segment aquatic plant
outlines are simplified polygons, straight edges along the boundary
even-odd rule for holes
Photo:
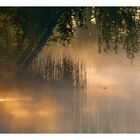
[[[45,82],[59,85],[63,86],[66,85],[76,87],[85,87],[87,83],[86,80],[86,70],[85,65],[83,60],[79,60],[81,59],[77,56],[78,57],[70,57],[65,54],[62,55],[58,57],[57,58],[53,56],[53,54],[49,52],[46,57],[38,58],[35,59],[31,65],[30,64],[29,70],[32,74],[33,75],[33,79],[37,81],[41,81]]]

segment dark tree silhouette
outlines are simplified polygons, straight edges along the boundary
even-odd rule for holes
[[[20,69],[23,69],[29,65],[42,49],[49,40],[61,42],[65,47],[66,43],[70,43],[70,42],[74,35],[76,30],[79,28],[87,29],[89,22],[93,23],[98,29],[99,33],[99,40],[98,38],[99,46],[99,53],[103,50],[106,51],[112,48],[117,52],[119,46],[122,46],[126,51],[127,56],[130,58],[134,58],[139,51],[139,30],[140,14],[139,7],[62,7],[56,8],[58,7],[52,7],[40,8],[38,7],[34,8],[30,7],[26,8],[20,7],[13,7],[9,8],[0,8],[0,21],[1,29],[5,30],[4,35],[2,34],[0,35],[3,39],[0,42],[8,47],[9,45],[4,43],[14,43],[16,49],[12,49],[10,57],[11,55],[16,56],[17,63]],[[14,42],[8,39],[9,34],[13,33]],[[9,30],[9,28],[14,29],[14,31]],[[1,47],[3,50],[7,47]]]

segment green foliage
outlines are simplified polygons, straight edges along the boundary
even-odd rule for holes
[[[134,58],[137,52],[138,54],[139,50],[139,23],[140,17],[139,7],[97,7],[89,8],[83,7],[79,7],[77,8],[71,8],[69,9],[62,15],[61,20],[58,26],[58,32],[60,35],[59,37],[60,41],[68,42],[69,43],[71,39],[72,39],[77,28],[78,27],[86,29],[89,21],[92,22],[94,21],[95,26],[98,28],[99,34],[99,40],[98,38],[99,46],[99,54],[102,50],[106,51],[110,49],[112,47],[117,54],[118,47],[123,46],[123,47],[126,51],[127,55],[127,57],[132,58]],[[91,19],[87,19],[87,18],[91,17]],[[73,27],[73,23],[74,21],[74,25]]]
[[[67,43],[69,44],[71,40],[74,36],[74,34],[76,30],[77,26],[78,27],[85,29],[87,28],[86,21],[86,12],[87,8],[80,7],[76,8],[66,8],[64,12],[61,17],[60,22],[59,22],[57,30],[56,30],[59,35],[58,34],[59,42],[63,42],[63,44],[64,46],[66,42]]]
[[[0,48],[1,50],[1,55],[5,55],[9,57],[10,59],[12,53],[16,60],[20,59],[24,56],[25,56],[34,49],[34,48],[40,40],[41,40],[42,36],[47,29],[49,24],[52,23],[55,16],[58,11],[58,8],[25,8],[18,7],[14,8],[0,8],[0,19],[1,31],[2,33],[0,34],[1,42]],[[14,44],[14,48],[13,46],[12,44]],[[12,36],[9,35],[12,34]],[[8,53],[9,51],[10,53],[10,54]]]
[[[10,17],[7,12],[9,11],[5,9],[4,8],[4,13],[3,15],[0,8],[0,14],[1,12],[0,19],[0,63],[3,63],[13,59],[15,56],[16,51],[19,47],[19,44],[22,44],[23,36],[22,38],[23,34],[23,33],[21,29],[13,25],[11,20]]]
[[[100,54],[102,50],[104,51],[108,51],[108,50],[113,48],[116,53],[117,53],[118,49],[118,47],[122,46],[122,48],[126,50],[127,57],[130,58],[134,58],[135,56],[139,51],[139,30],[140,14],[139,7],[88,7],[74,7],[70,8],[66,8],[63,14],[62,15],[56,31],[52,38],[53,41],[62,42],[65,47],[66,42],[67,43],[69,44],[74,35],[78,28],[82,28],[85,29],[89,28],[87,26],[90,22],[94,24],[93,26],[97,26],[99,33],[98,42],[99,52]]]
[[[98,38],[99,46],[99,53],[103,50],[106,51],[113,48],[117,54],[118,47],[122,46],[126,51],[128,57],[133,58],[139,51],[139,25],[140,19],[139,15],[140,15],[139,7],[59,7],[35,8],[27,7],[29,8],[17,7],[13,7],[9,8],[9,7],[0,8],[0,56],[5,55],[10,58],[15,56],[17,60],[19,59],[23,60],[30,53],[36,48],[37,48],[40,41],[49,30],[49,25],[52,24],[57,17],[59,12],[61,15],[55,31],[50,38],[50,40],[56,41],[64,45],[69,44],[71,40],[74,36],[78,28],[88,29],[87,28],[89,21],[95,25],[98,29],[99,33],[99,40]]]
[[[118,46],[119,47],[121,44],[126,51],[128,57],[133,58],[138,51],[139,51],[138,40],[138,33],[139,29],[137,27],[138,21],[136,20],[137,12],[138,9],[135,7],[117,7],[109,8],[105,7],[107,8],[95,8],[95,14],[96,24],[100,32],[99,39],[99,49],[101,49],[100,44],[101,46],[104,41],[106,43],[106,47],[104,49],[105,51],[111,48],[109,47],[112,46],[117,53]],[[111,45],[109,44],[112,43]]]

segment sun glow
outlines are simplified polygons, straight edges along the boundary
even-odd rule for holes
[[[4,102],[15,101],[30,101],[32,99],[30,98],[0,98],[0,102]]]

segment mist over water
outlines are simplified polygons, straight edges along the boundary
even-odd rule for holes
[[[43,132],[47,133],[72,132],[93,132],[97,133],[108,132],[110,133],[115,132],[140,132],[140,112],[139,108],[140,104],[140,57],[136,57],[133,61],[133,63],[125,56],[125,52],[121,50],[116,54],[112,51],[99,54],[98,49],[97,41],[93,40],[92,36],[88,36],[88,32],[81,31],[79,37],[77,37],[77,41],[74,41],[71,47],[62,47],[56,44],[50,44],[50,47],[46,47],[33,62],[29,69],[30,70],[26,77],[19,81],[13,72],[8,73],[3,77],[11,77],[10,80],[1,80],[2,85],[0,93],[0,132]],[[52,56],[48,58],[48,54],[52,54]],[[46,73],[47,69],[51,70]],[[7,85],[3,82],[8,82]]]

